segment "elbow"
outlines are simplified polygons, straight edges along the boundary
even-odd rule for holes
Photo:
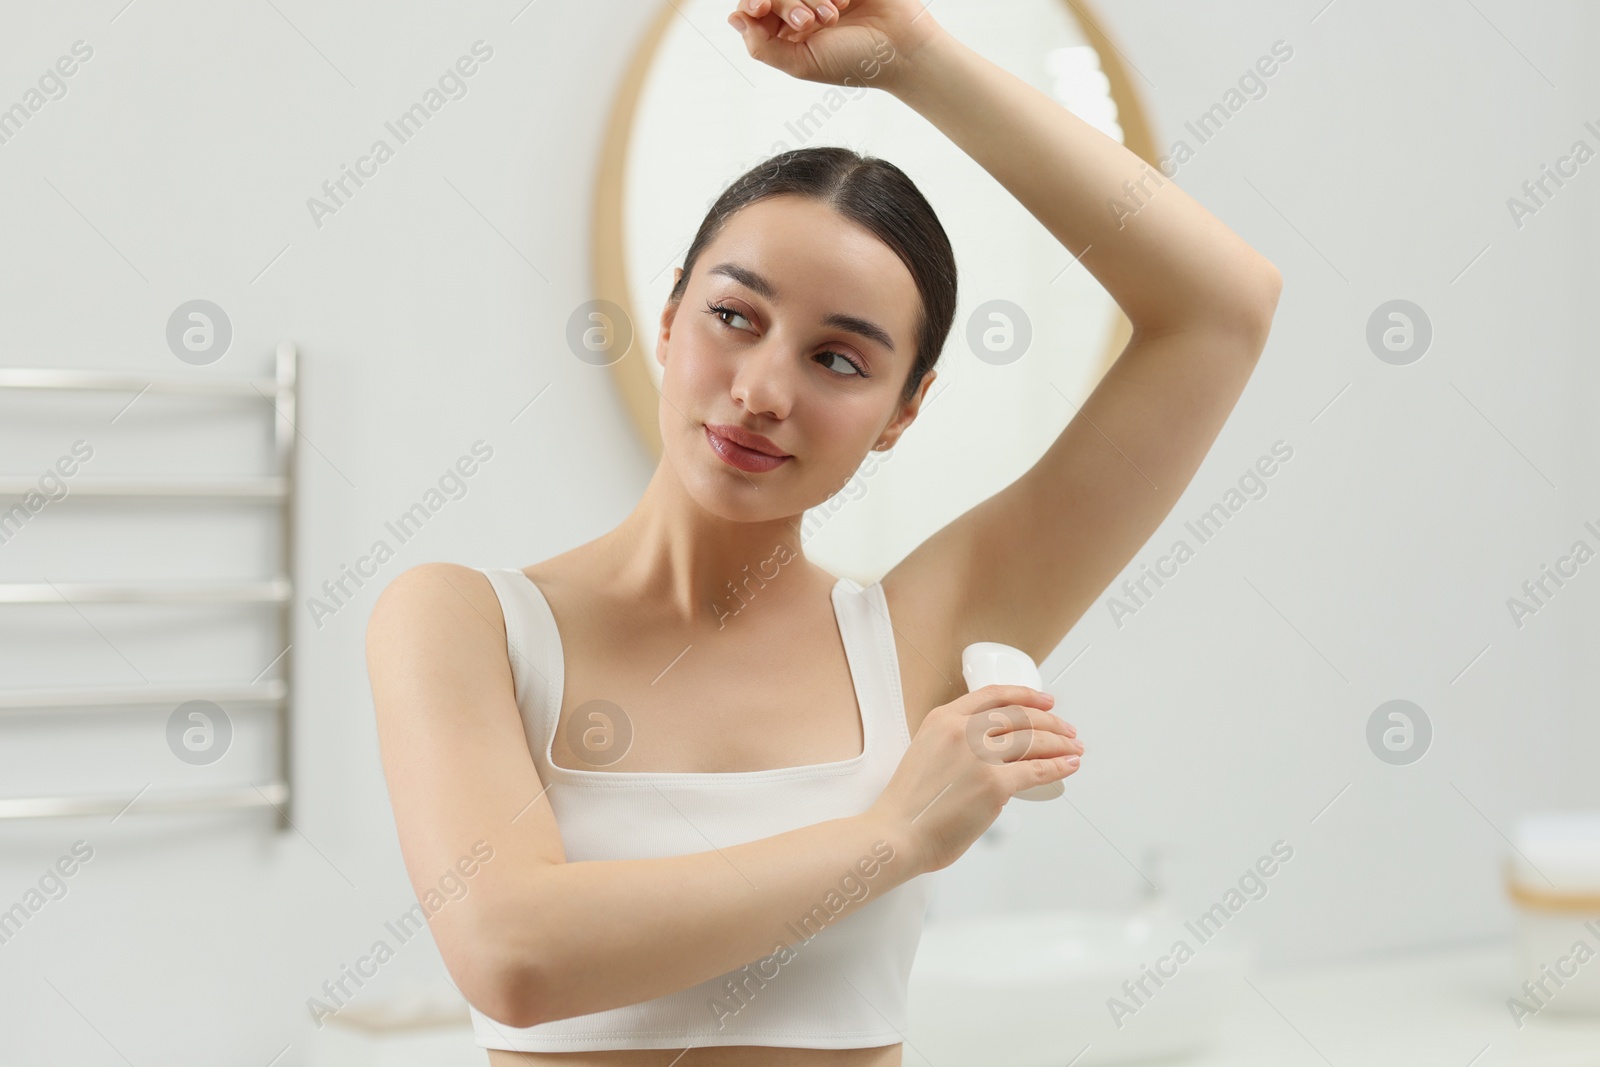
[[[503,1026],[514,1028],[532,1027],[547,1021],[539,1010],[544,1000],[532,968],[525,966],[507,965],[500,968],[496,976],[488,982],[478,1001],[472,1002],[478,1011]]]
[[[1263,347],[1277,309],[1282,288],[1282,276],[1274,264],[1264,259],[1261,263],[1263,278],[1260,284],[1257,298],[1254,303],[1254,320]]]
[[[1156,325],[1137,319],[1132,320],[1134,336],[1156,337],[1175,332],[1203,331],[1230,353],[1245,353],[1251,361],[1258,357],[1265,346],[1278,305],[1282,286],[1282,275],[1271,262],[1257,254],[1248,265],[1216,280],[1216,288],[1204,302],[1204,310],[1166,325]]]
[[[513,1028],[525,1028],[549,1021],[542,1008],[547,1002],[541,975],[533,963],[539,954],[517,938],[507,935],[512,925],[480,912],[471,933],[455,944],[461,951],[446,955],[446,965],[458,989],[473,1008],[501,1026]]]
[[[1265,259],[1261,259],[1256,269],[1256,279],[1244,288],[1247,295],[1232,302],[1232,308],[1219,328],[1234,339],[1238,347],[1247,353],[1250,360],[1256,360],[1265,348],[1276,312],[1282,287],[1281,275],[1275,266]]]

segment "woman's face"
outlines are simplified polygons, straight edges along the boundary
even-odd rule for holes
[[[679,304],[664,309],[656,350],[664,377],[659,415],[665,455],[691,494],[709,511],[734,520],[755,521],[790,516],[820,503],[841,489],[875,445],[890,446],[911,421],[935,375],[929,372],[910,402],[899,396],[913,363],[920,298],[912,276],[896,254],[869,232],[818,201],[787,195],[761,200],[737,212],[699,256]],[[777,463],[730,448],[707,427],[735,427],[765,436],[786,458]]]

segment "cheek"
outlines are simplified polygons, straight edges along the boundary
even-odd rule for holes
[[[876,441],[876,431],[882,420],[875,404],[842,402],[836,398],[832,402],[814,405],[804,425],[804,438],[812,444],[813,455],[833,472],[851,473],[862,461],[865,453]]]
[[[725,418],[733,408],[728,399],[728,383],[714,351],[701,340],[687,336],[676,340],[664,365],[658,405],[660,430],[665,444],[670,439],[672,452],[681,459],[695,455],[697,450],[705,447],[702,424]]]
[[[715,348],[700,337],[691,334],[677,339],[670,351],[663,372],[663,391],[673,396],[702,397],[709,390],[717,387],[721,371]]]

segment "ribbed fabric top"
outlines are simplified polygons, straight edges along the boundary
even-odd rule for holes
[[[553,613],[537,584],[516,568],[479,568],[490,578],[503,608],[516,697],[531,753],[555,815],[568,861],[657,858],[727,847],[867,810],[884,789],[909,743],[894,639],[881,582],[864,588],[849,578],[839,578],[830,594],[862,718],[864,750],[854,758],[828,763],[741,772],[626,772],[572,769],[553,764],[551,750],[564,690],[563,648]],[[470,1009],[480,1047],[536,1052],[745,1045],[827,1048],[871,1047],[901,1042],[906,1028],[909,975],[937,872],[925,873],[881,893],[866,874],[882,858],[866,853],[809,912],[792,918],[784,943],[735,971],[641,1003],[523,1028],[506,1026]],[[849,916],[836,917],[846,901],[868,899]]]

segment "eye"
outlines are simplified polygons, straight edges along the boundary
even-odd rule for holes
[[[748,326],[749,320],[736,310],[729,307],[708,302],[707,313],[712,314],[727,327],[737,329],[721,317],[724,315],[731,315],[745,320]]]
[[[830,357],[835,357],[845,362],[852,370],[846,371],[830,368],[838,377],[856,377],[865,378],[870,377],[858,361],[838,351],[829,350],[818,354],[819,359],[826,360]],[[706,312],[716,318],[727,329],[740,329],[723,318],[724,314],[743,320],[749,325],[749,320],[734,308],[707,301]]]
[[[819,359],[826,359],[831,356],[842,360],[854,369],[853,373],[838,371],[841,376],[849,376],[868,377],[859,363],[842,353],[832,350],[817,354]]]

